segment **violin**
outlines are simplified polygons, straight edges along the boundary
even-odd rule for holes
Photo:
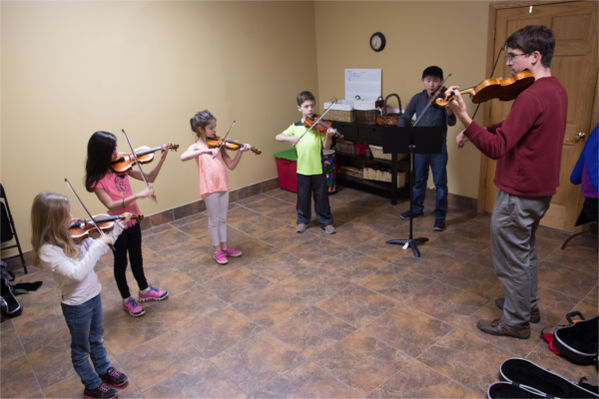
[[[443,85],[436,95],[432,94],[428,101],[431,105],[437,107],[437,108],[442,107],[441,105],[437,104],[437,100],[441,99],[445,99],[445,95],[444,94],[447,90],[448,88],[444,86]]]
[[[487,79],[475,86],[460,91],[460,94],[470,94],[472,98],[472,103],[478,104],[492,99],[497,98],[503,101],[509,101],[515,99],[519,93],[534,83],[534,77],[529,71],[525,70],[506,79],[496,78]],[[437,98],[435,102],[437,106],[444,107],[455,97],[455,93],[451,95],[443,98]]]
[[[238,150],[246,144],[241,143],[228,139],[224,139],[224,143],[221,138],[217,137],[209,137],[205,140],[209,148],[218,148],[222,146],[227,149],[234,151]],[[261,155],[262,151],[255,147],[251,146],[250,150],[257,155]]]
[[[72,238],[77,242],[81,241],[88,237],[92,233],[97,231],[96,225],[105,233],[111,231],[114,227],[115,220],[119,220],[125,217],[122,215],[117,215],[100,214],[92,216],[95,224],[90,220],[72,219],[69,228],[69,232]],[[132,219],[142,220],[144,216],[142,215],[133,215]]]
[[[118,152],[115,160],[111,164],[112,170],[116,173],[123,173],[132,168],[133,164],[135,164],[135,159],[132,153],[124,153]],[[157,151],[162,149],[162,147],[157,147],[151,148],[147,146],[141,146],[135,150],[135,156],[140,164],[151,162],[154,158],[154,153]],[[180,145],[170,143],[166,145],[168,149],[176,151]]]
[[[333,122],[320,120],[321,121],[315,122],[321,117],[316,114],[311,117],[306,117],[304,120],[304,126],[309,129],[313,128],[319,132],[326,133],[328,129],[334,128],[330,125]],[[340,132],[336,132],[335,136],[342,138],[344,137]]]

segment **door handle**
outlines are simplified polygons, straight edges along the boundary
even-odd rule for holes
[[[564,144],[569,145],[573,145],[581,141],[584,141],[586,138],[586,133],[584,132],[578,132],[574,137],[569,139],[565,140]]]

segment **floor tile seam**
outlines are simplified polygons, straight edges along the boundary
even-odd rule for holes
[[[555,289],[544,285],[538,285],[538,287],[542,287],[543,289],[559,295],[568,299],[571,300],[577,304],[578,304],[586,298],[586,296],[592,292],[595,287],[590,288],[588,292],[580,299],[564,293],[562,290]],[[542,306],[542,298],[540,298],[541,300],[540,302]]]
[[[422,350],[420,354],[415,357],[405,352],[384,339],[372,337],[399,351],[404,354],[416,359],[423,353],[436,343],[453,332],[458,327],[448,323],[443,320],[414,308],[409,307],[412,310],[422,314],[427,317],[432,318],[450,327],[448,331],[444,334],[436,338],[426,349]],[[390,309],[359,329],[360,330],[365,329],[374,323],[385,315],[399,306],[404,305],[399,303],[398,305]],[[367,335],[371,336],[363,331],[361,332]]]
[[[476,393],[477,391],[476,387],[471,387],[457,380],[451,376],[443,373],[433,368],[424,362],[419,359],[422,354],[426,351],[423,351],[422,353],[418,355],[418,357],[414,359],[420,363],[420,364],[429,369],[437,374],[439,374],[445,377],[459,386],[467,390],[472,391]]]
[[[299,352],[290,347],[286,343],[275,336],[268,329],[253,320],[252,322],[262,328],[253,334],[236,342],[209,358],[205,358],[200,355],[204,361],[210,362],[224,377],[238,388],[242,392],[249,396],[255,392],[247,392],[234,381],[229,378],[230,369],[222,369],[217,364],[212,361],[213,358],[233,348],[241,345],[263,332],[279,342],[288,349],[302,357],[303,361],[300,362],[292,368],[282,373],[277,372],[275,377],[271,377],[264,385],[261,380],[260,387],[265,388],[278,377],[286,375],[301,366],[307,363],[309,359]]]
[[[39,380],[38,375],[32,363],[28,353],[26,351],[22,342],[21,337],[12,320],[9,321],[13,324],[13,328],[17,337],[20,346],[23,351],[23,357],[25,358],[33,376],[41,393],[43,398],[47,398],[44,390]]]
[[[358,391],[350,385],[340,379],[333,373],[328,369],[317,362],[308,358],[306,363],[310,363],[344,386],[348,388],[350,390],[354,392],[362,398],[366,398],[367,395],[363,395]]]
[[[438,339],[427,348],[420,353],[415,359],[428,368],[439,374],[443,375],[451,381],[457,384],[462,387],[474,392],[478,392],[478,387],[473,386],[469,386],[457,380],[451,376],[443,373],[431,367],[426,363],[420,360],[420,358],[436,344],[446,337],[454,333],[459,327],[457,326],[452,326],[452,329],[444,335]],[[466,333],[472,335],[468,330],[462,329]],[[496,348],[499,348],[495,345],[492,345]],[[484,340],[488,343],[491,342]],[[498,349],[503,349],[502,347]]]
[[[558,267],[560,267],[568,269],[567,271],[571,271],[573,273],[580,273],[589,277],[590,278],[594,278],[598,275],[596,270],[595,273],[591,272],[586,272],[588,271],[578,269],[568,264],[564,264],[562,265],[556,262],[549,260],[544,259],[539,261],[539,265],[542,263],[549,263]]]

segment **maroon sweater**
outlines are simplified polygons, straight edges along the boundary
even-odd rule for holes
[[[497,163],[494,182],[497,187],[510,194],[527,197],[549,196],[554,194],[559,183],[562,146],[565,133],[567,114],[567,94],[565,89],[554,76],[537,79],[530,87],[520,93],[512,105],[511,111],[504,121],[486,128],[472,122],[465,131],[465,136],[483,153],[493,159],[498,159]]]

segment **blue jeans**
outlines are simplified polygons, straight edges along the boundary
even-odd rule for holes
[[[436,200],[434,214],[436,219],[444,220],[446,216],[448,207],[447,202],[448,189],[447,186],[447,174],[446,167],[448,160],[447,149],[444,143],[441,154],[414,154],[415,174],[415,183],[413,187],[413,204],[411,209],[414,214],[423,213],[423,205],[425,197],[430,166],[433,175],[433,179],[436,190]]]
[[[74,368],[80,378],[86,389],[95,389],[103,382],[97,374],[104,374],[110,365],[104,345],[103,335],[104,329],[104,323],[101,298],[99,293],[97,296],[80,305],[71,305],[61,304],[64,317],[71,334],[71,357]],[[90,356],[94,367],[93,369],[89,362]]]

